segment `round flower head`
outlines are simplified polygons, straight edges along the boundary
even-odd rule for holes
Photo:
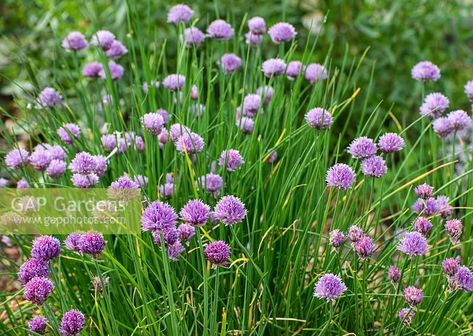
[[[348,148],[348,151],[351,156],[356,159],[362,159],[371,157],[375,155],[377,151],[377,147],[373,140],[367,137],[359,137],[352,141]]]
[[[50,87],[47,87],[41,91],[38,97],[38,101],[41,106],[45,108],[53,108],[53,107],[61,104],[62,102],[62,96],[54,89]]]
[[[440,117],[443,113],[449,106],[449,101],[447,97],[440,93],[431,93],[425,97],[424,101],[420,108],[420,115],[431,118],[436,118]]]
[[[32,278],[37,277],[42,277],[46,278],[49,276],[50,272],[47,262],[40,260],[32,258],[27,260],[26,262],[21,265],[18,274],[18,278],[20,282],[24,285],[29,282]]]
[[[361,239],[364,235],[364,231],[359,227],[355,225],[353,225],[349,228],[348,235],[348,239],[353,243],[354,243]]]
[[[117,80],[121,79],[124,73],[124,68],[120,65],[112,61],[111,60],[108,64],[109,72],[110,72],[110,76],[112,80]],[[107,79],[107,73],[104,68],[99,72],[99,76],[103,79]]]
[[[83,76],[89,78],[96,78],[100,77],[100,74],[104,71],[103,66],[101,63],[95,62],[90,62],[92,63],[87,63],[84,67],[82,71]]]
[[[271,39],[275,44],[279,44],[290,41],[295,38],[295,37],[297,33],[294,27],[290,24],[285,22],[281,22],[274,25],[268,30],[268,33]]]
[[[159,186],[159,195],[164,198],[171,198],[173,194],[174,190],[174,184],[172,183],[166,183]]]
[[[203,138],[198,135],[199,134],[193,133],[189,133],[191,134],[186,133],[179,137],[175,143],[176,149],[183,154],[188,153],[198,153],[202,151],[204,147],[205,144]]]
[[[471,118],[465,111],[461,110],[451,111],[447,116],[448,119],[451,123],[452,127],[454,131],[461,131],[465,129],[471,128],[472,124],[472,120]]]
[[[221,190],[223,186],[223,181],[222,176],[211,173],[209,173],[204,176],[200,177],[199,181],[202,187],[206,192],[211,193],[215,198],[219,195]]]
[[[155,135],[159,135],[160,134],[165,122],[161,114],[157,113],[146,113],[142,118],[142,123],[144,128],[149,132]]]
[[[418,305],[422,302],[423,297],[423,293],[422,290],[416,287],[412,286],[405,288],[403,292],[404,298],[407,304],[408,304],[412,307],[414,307]]]
[[[248,20],[248,27],[251,33],[255,35],[261,35],[266,33],[266,25],[265,20],[261,17],[256,16],[258,17],[252,17],[252,18]]]
[[[454,258],[449,258],[445,259],[442,263],[442,266],[443,272],[449,276],[453,276],[456,274],[460,267],[460,258],[458,257]]]
[[[54,258],[59,257],[60,253],[60,244],[59,240],[53,237],[49,236],[41,236],[36,238],[33,242],[31,253],[31,256],[36,259],[44,261],[48,261]]]
[[[322,276],[315,285],[314,290],[314,296],[320,299],[325,300],[329,302],[335,302],[347,289],[346,285],[342,281],[339,277],[333,274],[329,273]]]
[[[242,63],[241,58],[234,54],[230,53],[223,55],[220,60],[220,65],[225,74],[232,74],[236,71],[241,68]]]
[[[220,265],[224,265],[227,263],[230,256],[230,246],[223,241],[216,241],[208,244],[205,249],[204,254],[205,258],[215,267]]]
[[[169,226],[171,227],[166,227],[162,230],[154,231],[152,233],[153,239],[155,244],[159,246],[161,245],[161,237],[162,237],[165,244],[167,245],[171,245],[175,243],[179,239],[179,235],[177,229],[173,226]]]
[[[49,164],[51,160],[48,151],[43,147],[37,147],[33,152],[30,157],[29,159],[30,163],[35,170],[40,171],[45,171]]]
[[[439,214],[444,218],[445,218],[449,217],[452,213],[452,208],[450,204],[449,203],[449,198],[446,196],[438,196],[435,200],[435,206],[438,213]]]
[[[81,136],[81,132],[80,128],[77,124],[71,123],[66,124],[57,130],[57,133],[61,140],[66,144],[72,144],[73,142],[73,138],[78,138]]]
[[[412,78],[418,81],[424,82],[425,81],[436,81],[441,78],[440,77],[440,69],[434,64],[428,61],[423,61],[418,63],[412,68],[411,72]]]
[[[404,325],[409,326],[412,322],[412,321],[415,316],[415,310],[414,310],[411,308],[402,308],[398,313],[398,317],[399,319]]]
[[[82,235],[81,233],[70,233],[66,238],[64,242],[65,247],[70,250],[74,252],[80,253],[81,251],[80,246],[80,242]]]
[[[286,63],[281,59],[268,59],[262,63],[262,70],[265,76],[269,78],[273,76],[280,75],[284,74],[286,70]]]
[[[422,199],[427,199],[431,197],[432,197],[433,191],[433,187],[425,183],[424,184],[418,185],[414,190],[417,196]]]
[[[111,59],[117,59],[122,56],[126,54],[128,51],[128,50],[120,41],[116,40],[114,41],[113,41],[110,47],[106,52],[106,56],[110,58]]]
[[[85,318],[84,314],[77,310],[73,309],[65,313],[63,316],[59,330],[60,334],[64,336],[74,336],[79,335],[84,327],[85,323]]]
[[[330,243],[336,252],[337,251],[338,251],[345,239],[345,237],[343,233],[339,230],[332,230],[329,234],[329,239]]]
[[[101,136],[101,141],[102,145],[105,149],[106,150],[110,152],[116,148],[117,148],[117,140],[120,140],[119,136],[115,134],[105,134]],[[126,148],[123,149],[123,150],[124,151]]]
[[[298,61],[292,61],[288,63],[286,71],[286,74],[289,79],[295,79],[301,73],[303,66],[302,62]]]
[[[86,152],[81,152],[77,154],[76,154],[75,158],[70,162],[69,168],[73,173],[84,174],[94,173],[97,167],[96,160],[92,155]]]
[[[98,183],[99,179],[99,178],[95,173],[87,174],[79,174],[77,173],[72,175],[71,180],[74,186],[78,188],[89,188],[94,186]]]
[[[401,277],[401,273],[398,267],[394,266],[390,266],[388,270],[388,277],[390,281],[394,283],[398,283],[399,282]]]
[[[143,231],[148,231],[163,230],[163,229],[171,226],[175,226],[177,221],[177,215],[172,207],[166,203],[159,201],[155,201],[148,206],[144,211],[141,218],[141,222]]]
[[[467,82],[464,87],[464,91],[466,95],[470,101],[471,102],[473,102],[473,80]]]
[[[29,188],[29,183],[24,179],[22,179],[17,182],[17,189],[25,189]]]
[[[412,257],[422,255],[426,255],[428,251],[428,244],[426,239],[421,233],[417,232],[407,232],[403,234],[403,235],[397,248],[400,251]]]
[[[108,31],[104,30],[100,30],[95,33],[92,37],[90,43],[95,46],[99,46],[104,50],[108,50],[111,46],[112,44],[115,40],[115,35],[112,33]]]
[[[233,172],[240,168],[244,161],[243,157],[240,154],[238,150],[230,149],[231,150],[227,150],[223,151],[219,159],[218,163],[220,167],[225,168],[228,172]]]
[[[94,156],[93,157],[95,161],[95,168],[94,172],[99,176],[103,176],[107,168],[107,160],[105,157],[98,155]]]
[[[353,246],[355,251],[359,257],[363,260],[371,256],[375,250],[376,249],[376,245],[373,241],[369,236],[363,235],[360,239],[355,242]]]
[[[33,303],[38,305],[42,305],[48,298],[51,294],[54,288],[54,284],[48,279],[43,277],[34,277],[25,285],[24,296],[25,299]]]
[[[133,178],[133,182],[139,186],[139,188],[146,188],[146,187],[148,183],[148,177],[141,175],[137,175]]]
[[[106,242],[105,241],[102,234],[93,232],[89,233],[82,234],[78,243],[80,251],[83,253],[89,254],[95,258],[96,258],[101,254],[105,247]]]
[[[386,153],[390,153],[397,152],[403,149],[403,148],[405,144],[403,138],[398,135],[399,134],[393,133],[386,133],[379,138],[378,142],[378,146],[381,152]]]
[[[473,290],[473,274],[467,267],[463,266],[459,267],[457,272],[456,272],[454,280],[458,288],[468,292],[472,292]]]
[[[222,197],[220,201],[216,205],[214,211],[214,215],[215,219],[223,222],[227,226],[236,224],[241,222],[245,218],[247,211],[243,202],[239,198],[230,195]]]
[[[74,31],[69,33],[62,43],[62,47],[67,50],[79,51],[87,48],[88,47],[88,43],[83,34],[79,33],[81,32]]]
[[[331,114],[326,110],[322,108],[316,108],[309,110],[309,112],[305,115],[305,119],[308,125],[313,128],[318,129],[326,129],[330,127],[333,121]]]
[[[263,35],[258,35],[251,32],[249,32],[245,34],[245,42],[249,45],[253,47],[257,47],[261,43],[263,39]]]
[[[351,167],[345,164],[341,163],[340,164],[336,164],[330,168],[327,172],[326,178],[326,182],[329,187],[334,187],[340,189],[347,189],[351,188],[355,181],[355,173]]]
[[[179,237],[179,240],[182,242],[186,242],[190,241],[195,234],[195,229],[192,225],[185,223],[180,225],[179,225],[177,229]]]
[[[6,165],[11,169],[18,169],[28,164],[29,160],[29,154],[27,150],[23,149],[13,149],[6,155],[5,160]]]
[[[188,127],[181,124],[173,124],[170,128],[169,134],[172,142],[176,142],[180,136],[184,135],[185,134],[189,134],[192,132],[191,131]]]
[[[28,327],[29,331],[38,334],[43,335],[45,334],[48,321],[45,317],[39,316],[34,316],[28,323]]]
[[[272,151],[268,157],[267,155],[266,161],[267,163],[272,164],[277,160],[278,156],[278,152],[276,151]]]
[[[441,117],[433,121],[433,129],[436,134],[440,137],[442,138],[446,138],[448,136],[452,133],[454,129],[452,123],[450,119],[446,117]]]
[[[445,222],[445,230],[449,236],[452,244],[456,244],[459,243],[461,235],[462,235],[463,225],[460,220],[456,219],[452,219]]]
[[[309,64],[305,69],[305,77],[311,84],[315,84],[319,81],[325,80],[329,77],[326,70],[322,65],[315,63],[311,64]]]
[[[363,160],[361,164],[362,172],[365,176],[373,177],[375,178],[379,178],[385,175],[387,170],[387,165],[386,167],[385,160],[380,156],[373,156]]]
[[[192,28],[186,28],[183,33],[183,35],[181,38],[181,42],[187,43],[186,44],[187,48],[188,47],[201,45],[204,40],[205,40],[205,36],[203,32],[199,29],[195,27],[190,27]]]
[[[439,210],[438,202],[433,198],[429,198],[425,200],[421,199],[417,200],[412,207],[412,210],[417,214],[421,214],[425,216],[435,215],[438,214]]]
[[[420,233],[425,236],[428,236],[431,230],[432,226],[432,224],[427,218],[423,217],[418,217],[420,218],[417,218],[413,225],[414,230]]]
[[[206,224],[210,216],[210,208],[211,207],[199,200],[191,200],[186,203],[180,212],[180,216],[181,220],[188,224],[196,226],[201,226]]]
[[[164,78],[163,82],[163,86],[167,89],[171,91],[177,91],[182,90],[185,84],[185,78],[183,75],[175,74],[171,74]]]
[[[236,120],[236,126],[238,126],[244,134],[251,134],[253,133],[254,125],[254,120],[248,117],[241,117]]]
[[[257,94],[263,99],[263,103],[266,105],[268,105],[271,100],[272,96],[273,96],[274,92],[273,88],[269,86],[262,86],[264,87],[260,87],[256,90],[256,94]]]
[[[4,188],[8,187],[9,183],[9,181],[8,180],[4,178],[0,178],[0,188]]]
[[[234,31],[230,24],[223,20],[219,19],[212,22],[210,24],[207,29],[207,33],[209,37],[219,40],[224,41],[226,41],[232,38],[234,34]]]
[[[171,261],[177,261],[179,257],[185,250],[181,242],[179,241],[177,241],[173,244],[168,246],[167,251],[168,256]]]
[[[172,6],[167,15],[167,22],[172,24],[187,23],[192,19],[194,12],[190,7],[184,4],[179,4],[174,6]]]
[[[53,179],[63,176],[66,170],[66,164],[64,161],[60,160],[52,160],[49,164],[46,171],[48,176]]]

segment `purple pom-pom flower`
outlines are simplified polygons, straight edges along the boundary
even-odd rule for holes
[[[421,82],[428,81],[436,81],[441,78],[440,77],[440,69],[434,64],[429,61],[423,61],[418,63],[412,68],[411,72],[412,78],[416,80]]]
[[[417,256],[426,255],[428,251],[428,244],[426,239],[421,233],[417,232],[407,232],[402,235],[400,242],[397,248],[400,251],[412,257]]]
[[[55,258],[59,257],[61,249],[60,248],[60,244],[59,240],[51,236],[41,236],[36,238],[33,242],[31,254],[33,258],[44,261],[48,261]]]
[[[25,285],[24,294],[24,298],[29,301],[33,303],[38,305],[42,305],[48,298],[51,294],[54,288],[54,284],[48,279],[43,277],[34,277]]]
[[[66,312],[63,316],[59,330],[60,334],[64,336],[75,336],[79,334],[84,327],[85,323],[85,318],[84,314],[77,310],[73,309]]]
[[[329,273],[322,276],[315,285],[314,290],[314,296],[320,299],[322,299],[332,303],[336,301],[347,289],[346,285],[343,282],[339,277],[333,274]]]
[[[243,202],[238,198],[234,196],[229,195],[221,198],[221,199],[216,205],[214,211],[214,218],[220,221],[226,225],[226,226],[230,226],[241,222],[246,217],[247,211]]]
[[[281,22],[274,25],[268,30],[268,33],[271,39],[275,44],[279,44],[284,43],[290,41],[295,38],[295,37],[297,33],[294,27],[290,24],[285,22]]]
[[[327,172],[326,178],[326,182],[329,187],[334,187],[340,189],[347,189],[351,188],[355,181],[355,173],[351,167],[343,163],[339,163],[331,167]]]
[[[322,108],[316,108],[309,110],[309,112],[305,115],[305,119],[308,125],[313,128],[318,129],[326,129],[330,127],[333,121],[331,114],[326,110]]]
[[[221,265],[226,265],[230,256],[230,246],[223,241],[214,241],[216,242],[209,243],[206,247],[204,251],[204,255],[207,260],[211,263],[214,268]]]

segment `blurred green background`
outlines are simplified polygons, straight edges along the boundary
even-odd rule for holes
[[[301,50],[308,34],[319,35],[316,53],[323,58],[330,51],[333,67],[341,64],[345,53],[359,57],[369,48],[361,73],[365,78],[360,83],[368,83],[372,75],[374,80],[371,103],[374,107],[379,101],[384,100],[383,108],[387,110],[394,102],[394,110],[397,116],[408,119],[417,117],[420,92],[414,92],[409,70],[419,60],[431,60],[442,69],[442,79],[429,89],[443,91],[451,100],[451,108],[471,109],[463,91],[463,84],[473,78],[473,59],[472,55],[473,31],[473,0],[443,1],[407,1],[403,0],[383,1],[368,0],[362,1],[323,1],[319,0],[277,1],[246,0],[234,1],[205,1],[199,0],[190,2],[200,20],[197,26],[204,30],[208,21],[220,16],[225,17],[235,25],[241,23],[246,14],[263,16],[269,25],[285,19],[297,27]],[[0,5],[1,16],[0,21],[0,91],[2,107],[12,111],[12,97],[26,94],[22,89],[34,89],[24,64],[29,63],[39,80],[40,88],[53,82],[58,66],[54,61],[59,47],[58,43],[69,31],[78,30],[89,36],[98,29],[103,28],[114,32],[121,40],[126,41],[127,29],[127,0],[61,1],[3,0]],[[129,0],[143,16],[143,22],[150,22],[155,29],[150,34],[159,42],[176,37],[173,28],[165,23],[167,9],[176,2]],[[172,68],[172,56],[175,51],[169,49],[168,65]]]

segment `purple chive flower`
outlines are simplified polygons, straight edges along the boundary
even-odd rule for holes
[[[161,245],[161,237],[162,237],[165,244],[167,245],[171,245],[175,243],[179,239],[179,235],[177,229],[173,226],[169,226],[171,227],[166,227],[162,230],[154,231],[152,233],[153,239],[155,244],[159,246]]]
[[[249,32],[245,34],[245,43],[253,47],[257,47],[261,43],[263,39],[263,35],[257,35],[251,32]]]
[[[288,63],[286,71],[286,74],[289,79],[295,79],[301,72],[303,68],[303,66],[302,62],[298,61],[292,61]]]
[[[330,127],[333,121],[331,114],[326,110],[322,108],[313,108],[305,115],[305,119],[308,125],[313,128],[321,130],[322,129],[326,129]]]
[[[31,155],[29,159],[30,163],[35,170],[40,171],[45,171],[49,164],[51,160],[50,159],[48,151],[43,147],[37,147],[33,152]]]
[[[4,178],[0,178],[0,188],[4,188],[8,187],[9,183],[9,181],[8,180]]]
[[[417,196],[422,199],[427,199],[432,197],[433,193],[433,187],[425,183],[424,184],[418,185],[414,190]]]
[[[51,294],[54,288],[54,284],[48,279],[43,277],[34,277],[25,285],[24,296],[25,299],[33,303],[38,305],[42,305],[48,298]]]
[[[256,94],[257,94],[263,99],[263,103],[266,105],[268,105],[271,100],[272,96],[273,98],[274,91],[272,87],[268,86],[262,86],[264,87],[260,87],[256,90]]]
[[[70,233],[66,238],[64,242],[65,247],[70,250],[74,252],[79,253],[81,252],[81,246],[80,242],[82,237],[82,234],[80,233]]]
[[[165,122],[161,114],[159,113],[146,113],[142,118],[142,123],[144,128],[149,132],[155,135],[159,135],[160,134]]]
[[[244,134],[251,134],[253,133],[254,125],[254,120],[248,117],[241,117],[236,119],[236,126],[238,126]]]
[[[40,93],[38,97],[38,101],[41,106],[45,108],[53,108],[53,107],[61,104],[62,102],[62,96],[54,89],[50,87],[45,87]]]
[[[205,40],[205,36],[203,32],[199,29],[195,27],[190,27],[192,28],[186,28],[183,33],[183,36],[181,36],[181,42],[187,43],[186,44],[187,48],[188,47],[201,45],[204,40]]]
[[[232,74],[236,71],[241,68],[242,63],[241,58],[234,54],[230,53],[223,55],[220,60],[220,65],[225,74]]]
[[[386,153],[390,153],[397,152],[403,149],[403,148],[405,144],[404,139],[397,134],[395,133],[386,133],[379,138],[378,142],[378,146],[381,152]]]
[[[84,67],[82,71],[83,76],[89,78],[96,78],[100,77],[100,74],[104,72],[103,66],[101,63],[95,62],[90,62],[92,63],[87,63]]]
[[[117,139],[119,142],[120,138],[117,134],[105,134],[101,136],[101,142],[105,150],[109,151],[109,152],[114,150],[117,146]],[[123,152],[126,148],[126,143],[122,143],[125,145],[124,148],[119,148],[119,152]]]
[[[420,233],[425,236],[428,236],[430,233],[432,227],[432,223],[426,218],[424,217],[421,217],[417,218],[413,225],[414,230]]]
[[[50,162],[48,166],[46,171],[48,176],[53,179],[55,179],[61,176],[63,176],[66,170],[66,164],[64,161],[55,159]]]
[[[433,129],[436,134],[440,137],[442,138],[446,138],[448,136],[452,133],[454,129],[452,123],[450,119],[446,117],[441,117],[433,121]]]
[[[466,95],[470,101],[471,102],[473,102],[473,80],[467,82],[464,87],[464,91]]]
[[[412,321],[415,316],[415,310],[414,310],[411,308],[402,308],[398,313],[398,317],[401,322],[403,322],[404,325],[409,326],[412,322]]]
[[[365,235],[362,237],[354,243],[353,247],[358,256],[363,260],[371,256],[375,250],[376,249],[376,245],[371,238],[371,237]]]
[[[184,4],[179,4],[172,7],[171,8],[168,12],[167,17],[167,22],[172,24],[187,23],[192,19],[194,12],[190,7]]]
[[[441,78],[440,77],[440,69],[434,64],[428,61],[423,61],[418,63],[412,68],[411,72],[412,78],[418,81],[422,82],[431,80],[432,81],[436,81]]]
[[[21,265],[18,274],[18,278],[20,282],[24,285],[29,282],[32,278],[37,277],[42,277],[46,278],[49,276],[50,272],[47,262],[40,260],[32,258],[27,260],[26,262]]]
[[[177,219],[177,215],[173,208],[169,204],[159,201],[155,201],[148,206],[144,211],[141,218],[141,222],[143,231],[151,231],[162,230],[169,227],[176,225]]]
[[[465,111],[461,110],[451,111],[447,116],[447,118],[450,122],[454,131],[461,131],[465,129],[471,128],[472,124],[472,120],[471,118]]]
[[[73,142],[73,138],[78,138],[81,136],[81,132],[80,128],[77,124],[71,123],[66,124],[57,130],[57,133],[61,140],[66,144],[72,144]]]
[[[268,59],[262,63],[262,70],[265,76],[269,78],[273,76],[280,75],[284,74],[286,69],[286,63],[281,59]]]
[[[78,188],[89,188],[94,186],[98,183],[99,179],[99,178],[95,173],[87,174],[81,174],[75,173],[71,178],[71,180],[74,186]]]
[[[186,133],[179,137],[175,143],[176,149],[183,154],[188,153],[200,153],[203,149],[205,144],[203,139],[201,136],[196,133],[189,133],[191,134]]]
[[[351,156],[356,159],[362,159],[371,157],[375,155],[377,150],[377,147],[373,140],[367,137],[360,137],[355,139],[354,139],[348,148],[348,151]]]
[[[199,96],[199,90],[197,86],[196,85],[192,85],[190,91],[190,98],[193,100],[198,100]]]
[[[449,101],[447,97],[440,93],[431,93],[425,97],[424,101],[420,108],[420,115],[430,118],[436,118],[440,117],[443,113],[449,106]]]
[[[315,63],[311,64],[309,64],[305,69],[305,77],[310,83],[314,85],[315,84],[319,81],[326,80],[328,77],[327,71],[322,65]]]
[[[412,257],[417,256],[426,255],[428,251],[428,244],[426,239],[421,233],[417,232],[407,232],[403,234],[403,235],[397,248],[400,251]]]
[[[141,175],[137,175],[133,178],[133,182],[139,186],[139,188],[146,188],[146,187],[148,184],[148,177],[146,176]]]
[[[108,31],[104,30],[100,30],[95,33],[92,37],[90,43],[95,46],[99,46],[105,51],[109,49],[114,41],[115,41],[115,35],[112,33]]]
[[[332,303],[336,301],[347,289],[346,285],[343,282],[339,277],[333,274],[329,273],[322,276],[315,285],[314,290],[314,296],[320,299],[322,299]]]
[[[388,276],[389,280],[393,283],[397,283],[400,281],[401,277],[401,272],[398,267],[394,266],[390,266],[388,270]]]
[[[33,332],[37,334],[43,335],[45,334],[48,321],[45,317],[39,316],[34,316],[28,323],[28,328],[30,332]]]
[[[273,151],[269,154],[270,155],[266,157],[266,162],[270,164],[272,164],[277,160],[278,156],[278,152],[277,151]]]
[[[54,258],[59,257],[60,253],[60,244],[59,240],[53,237],[49,236],[41,236],[36,238],[33,242],[31,254],[33,258],[44,261],[48,261]]]
[[[338,251],[341,246],[344,242],[345,240],[345,235],[339,230],[332,230],[329,234],[329,241],[335,251]]]
[[[183,90],[182,89],[185,84],[185,78],[183,75],[175,74],[171,74],[164,78],[163,82],[162,82],[164,87],[169,90],[174,92],[175,91]]]
[[[82,33],[75,31],[74,32],[70,32],[67,36],[62,42],[62,47],[67,50],[79,51],[87,48],[88,47],[88,43],[86,39]]]
[[[214,211],[214,216],[216,220],[223,222],[226,226],[230,226],[241,222],[246,217],[247,211],[243,202],[239,198],[230,195],[222,197],[220,201],[216,205]]]
[[[425,200],[419,199],[413,204],[412,209],[416,214],[421,214],[425,216],[428,216],[438,214],[439,210],[438,204],[436,200],[433,198],[429,198]]]
[[[89,233],[82,234],[78,243],[79,244],[79,248],[82,253],[90,254],[93,258],[97,258],[101,254],[105,247],[106,243],[104,239],[102,234],[93,232]]]
[[[94,173],[96,169],[96,165],[97,166],[95,157],[90,154],[86,152],[81,152],[77,154],[76,154],[75,158],[70,162],[69,169],[74,173],[83,174],[87,174]]]
[[[164,198],[171,198],[173,194],[174,190],[174,184],[168,182],[159,186],[159,195]]]
[[[438,196],[435,200],[437,210],[440,215],[444,218],[449,217],[452,213],[453,211],[451,206],[449,203],[449,198],[446,196]]]
[[[199,181],[202,187],[206,192],[211,193],[215,198],[219,195],[221,190],[223,186],[223,181],[222,176],[211,173],[209,173],[204,176],[200,177]]]
[[[364,235],[364,231],[359,227],[355,225],[353,225],[349,228],[348,235],[348,239],[353,243],[354,243],[361,239]]]
[[[404,298],[407,304],[408,304],[412,307],[418,306],[422,301],[423,299],[423,294],[422,290],[416,287],[412,286],[405,288],[403,292]]]
[[[107,168],[107,160],[105,157],[98,155],[97,155],[93,157],[95,161],[96,165],[95,166],[95,172],[99,177],[104,175],[105,172]]]
[[[442,263],[442,268],[444,273],[451,277],[452,276],[454,276],[456,274],[460,267],[460,258],[458,257],[454,258],[449,258],[445,259]]]
[[[122,191],[128,196],[127,200],[131,196],[133,196],[133,191],[128,189],[135,189],[135,190],[139,189],[139,185],[132,180],[127,174],[124,174],[124,175],[120,177],[116,180],[111,183],[109,188],[110,190],[109,196],[110,195],[117,199],[117,198],[120,199],[120,196],[124,196],[125,195],[120,195],[121,190],[120,189],[127,189],[126,191]],[[112,190],[114,189],[118,189],[119,190]]]
[[[79,334],[84,327],[85,323],[85,318],[84,314],[77,310],[73,309],[65,313],[63,316],[59,330],[60,334],[64,336],[75,336]]]
[[[124,73],[124,68],[120,65],[112,61],[111,60],[108,64],[111,79],[113,80],[117,80],[121,79]],[[99,72],[99,76],[103,79],[107,79],[107,74],[104,68]]]
[[[5,160],[6,165],[11,169],[18,169],[28,164],[29,160],[29,154],[27,150],[23,149],[13,149],[6,155]]]
[[[226,41],[232,38],[234,34],[234,31],[230,24],[229,24],[223,20],[219,19],[212,22],[210,24],[207,29],[207,33],[210,38],[212,38],[223,41]]]
[[[225,168],[228,172],[233,172],[239,169],[244,162],[243,158],[240,154],[238,150],[230,149],[231,150],[227,150],[223,151],[219,159],[218,163],[220,167]]]
[[[116,40],[114,41],[113,41],[110,47],[106,52],[106,56],[110,58],[111,59],[117,59],[122,56],[126,54],[128,51],[128,50],[120,41]]]
[[[326,182],[329,187],[334,187],[340,189],[347,189],[351,188],[355,181],[355,173],[351,167],[345,164],[341,163],[340,164],[336,164],[330,168],[327,172],[326,178]]]
[[[204,255],[207,260],[215,267],[227,264],[230,256],[230,246],[223,241],[216,241],[208,244],[204,251]]]
[[[463,225],[460,220],[456,219],[450,219],[452,220],[447,220],[445,224],[445,230],[449,236],[452,244],[458,244],[460,240],[461,234],[462,236]]]
[[[17,189],[25,189],[29,188],[29,183],[24,179],[22,179],[17,182]]]
[[[296,37],[297,33],[294,27],[290,24],[285,22],[281,22],[274,25],[268,30],[268,33],[271,39],[275,44],[279,44],[284,43],[290,41]]]
[[[179,225],[177,229],[179,237],[179,240],[182,242],[186,242],[190,241],[195,234],[195,229],[192,225],[185,223],[180,225]]]
[[[167,251],[168,256],[171,261],[177,261],[179,257],[185,250],[181,242],[179,241],[177,241],[173,244],[168,246]]]
[[[180,216],[181,220],[188,224],[196,226],[201,226],[206,224],[210,216],[210,208],[211,207],[199,200],[191,200],[186,203],[180,212]]]
[[[184,135],[185,134],[189,134],[192,132],[191,131],[188,127],[181,124],[173,124],[170,128],[169,134],[172,142],[176,142],[180,136]]]
[[[248,20],[248,27],[251,33],[255,35],[261,35],[266,33],[266,25],[265,20],[261,17],[256,16]]]
[[[473,290],[473,274],[467,267],[463,266],[461,266],[456,273],[454,279],[455,283],[457,287],[463,290],[468,292],[472,292]]]
[[[387,171],[387,167],[385,163],[385,160],[380,156],[375,156],[377,155],[370,157],[363,160],[361,164],[362,173],[366,176],[377,178],[379,178],[385,175]]]

